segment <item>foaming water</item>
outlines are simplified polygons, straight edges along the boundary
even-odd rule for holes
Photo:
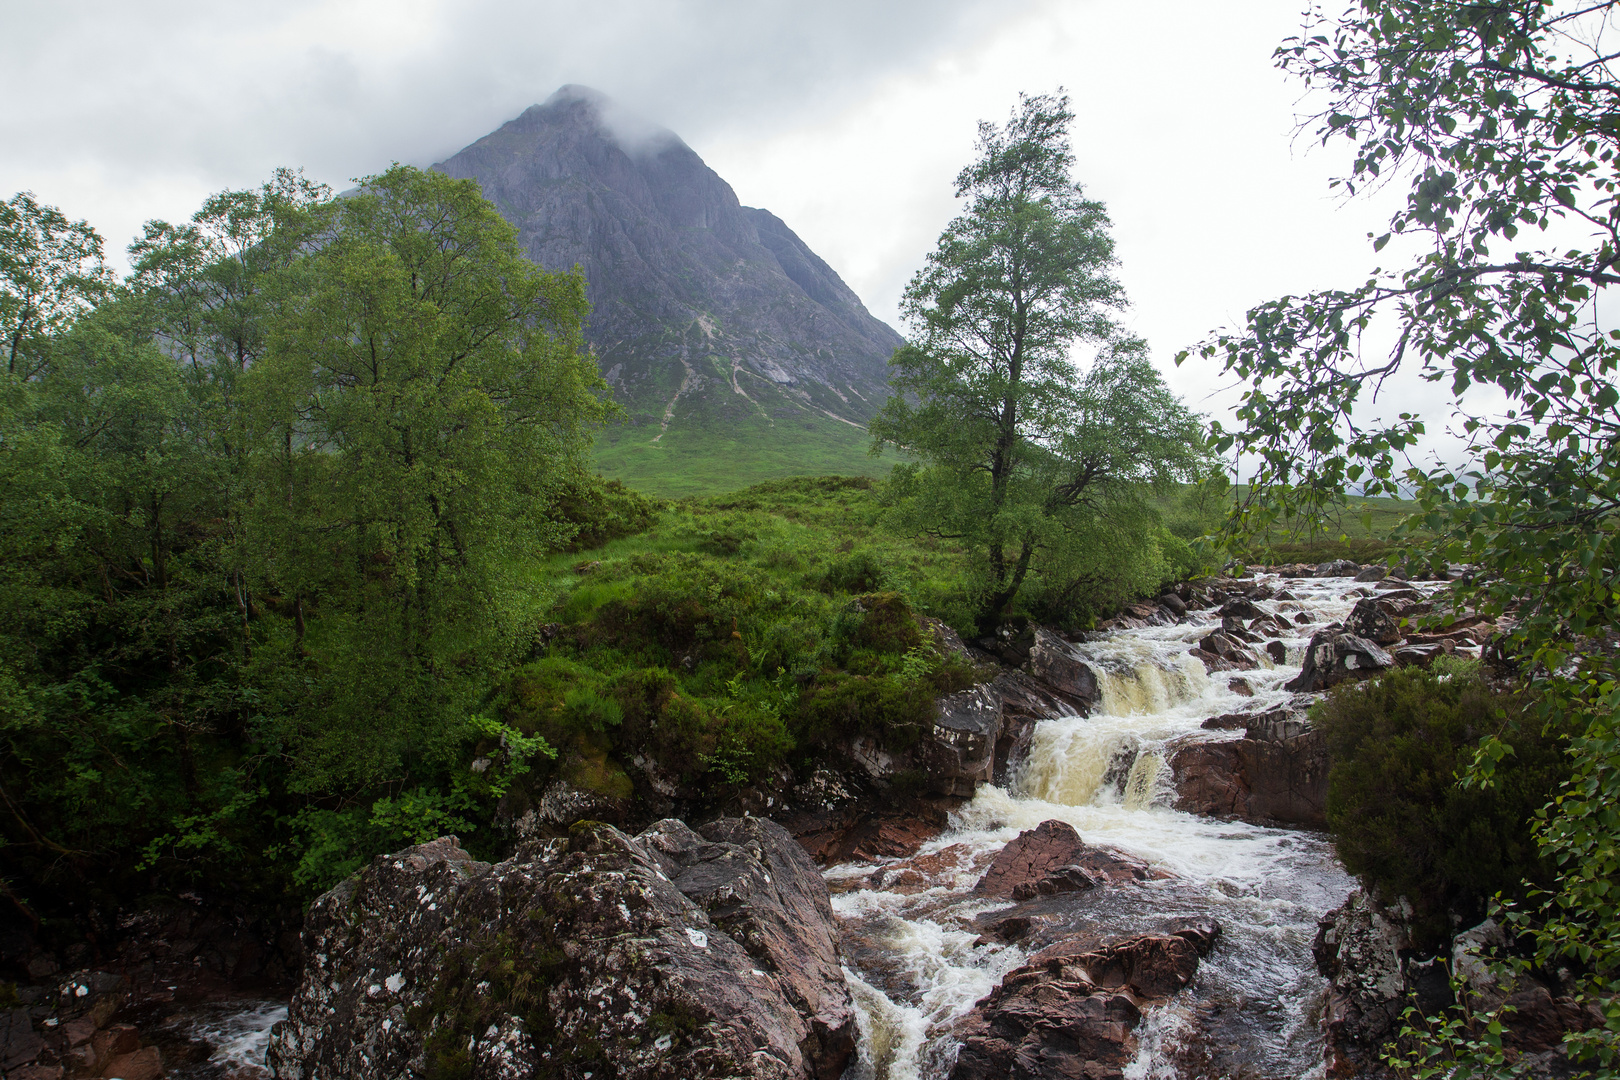
[[[1096,675],[1101,697],[1094,715],[1054,717],[1037,725],[1025,763],[1007,788],[986,786],[952,817],[952,828],[903,864],[907,874],[872,881],[872,866],[845,866],[829,872],[863,1036],[852,1080],[934,1080],[948,1073],[956,1057],[958,1022],[1027,955],[1016,946],[985,941],[971,925],[976,916],[1008,905],[970,892],[998,850],[1021,832],[1054,818],[1072,825],[1087,842],[1116,848],[1166,873],[1165,879],[1106,886],[1075,896],[1064,925],[1075,932],[1121,935],[1153,929],[1172,916],[1213,916],[1224,932],[1191,986],[1166,1004],[1147,1007],[1137,1034],[1138,1054],[1126,1073],[1135,1080],[1189,1080],[1243,1066],[1246,1077],[1320,1077],[1323,1048],[1317,1014],[1325,988],[1309,954],[1318,916],[1341,904],[1353,885],[1322,834],[1217,820],[1176,811],[1169,757],[1183,741],[1239,738],[1242,731],[1204,731],[1200,725],[1210,715],[1271,709],[1292,696],[1282,685],[1295,676],[1311,632],[1345,615],[1366,590],[1345,578],[1279,582],[1296,598],[1258,602],[1294,627],[1282,640],[1287,661],[1244,671],[1209,674],[1189,650],[1219,622],[1213,613],[1195,613],[1194,623],[1117,631],[1073,648]],[[1216,1058],[1235,1049],[1242,1056],[1224,1065]]]
[[[178,1035],[189,1041],[205,1043],[210,1051],[205,1061],[189,1063],[169,1070],[169,1075],[184,1080],[213,1080],[217,1077],[244,1080],[270,1077],[265,1057],[272,1027],[287,1017],[288,1009],[285,1002],[268,1000],[214,1002],[175,1016],[167,1025]]]

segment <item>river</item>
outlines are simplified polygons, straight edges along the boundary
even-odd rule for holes
[[[1295,597],[1257,603],[1292,624],[1284,662],[1241,673],[1255,693],[1250,697],[1229,688],[1231,673],[1209,674],[1189,650],[1221,621],[1214,612],[1192,612],[1188,623],[1104,633],[1072,649],[1097,674],[1102,698],[1092,715],[1056,717],[1039,722],[1027,757],[1006,787],[984,787],[952,819],[950,829],[904,863],[909,873],[876,876],[868,863],[828,871],[864,1037],[850,1080],[936,1080],[948,1073],[958,1049],[952,1026],[1027,956],[1018,945],[986,940],[971,923],[976,915],[1009,905],[970,891],[998,850],[1021,832],[1051,818],[1070,823],[1087,843],[1119,849],[1166,873],[1164,879],[1110,885],[1064,897],[1065,919],[1075,932],[1112,936],[1153,929],[1178,916],[1215,918],[1223,934],[1190,986],[1164,1005],[1146,1007],[1128,1077],[1155,1080],[1223,1075],[1263,1078],[1320,1077],[1323,1057],[1319,1015],[1327,984],[1315,971],[1310,948],[1319,916],[1340,905],[1354,886],[1324,834],[1223,821],[1175,811],[1165,747],[1179,740],[1240,738],[1243,731],[1203,731],[1201,721],[1220,714],[1270,709],[1293,697],[1282,685],[1296,675],[1311,632],[1344,617],[1370,587],[1345,578],[1267,579],[1260,580]]]

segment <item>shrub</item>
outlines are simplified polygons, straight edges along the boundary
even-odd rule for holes
[[[570,483],[557,498],[554,511],[559,519],[575,526],[577,530],[564,550],[581,551],[602,546],[610,541],[645,531],[656,521],[658,514],[657,503],[626,487],[619,480],[606,480],[599,476],[579,478]]]
[[[889,577],[889,570],[876,555],[866,550],[858,550],[835,557],[820,577],[816,587],[827,593],[871,593],[883,588]]]
[[[1524,696],[1495,689],[1482,680],[1477,663],[1437,674],[1417,668],[1396,669],[1368,682],[1336,687],[1313,708],[1312,721],[1324,733],[1333,762],[1326,811],[1341,860],[1383,899],[1405,896],[1414,908],[1414,929],[1420,945],[1438,944],[1453,928],[1452,916],[1470,924],[1483,916],[1488,899],[1496,893],[1520,895],[1523,882],[1546,885],[1555,874],[1539,857],[1529,824],[1533,813],[1548,803],[1568,771],[1561,734],[1536,732],[1513,722],[1524,714]],[[1482,736],[1498,734],[1513,750],[1499,765],[1492,788],[1464,787],[1457,782]]]

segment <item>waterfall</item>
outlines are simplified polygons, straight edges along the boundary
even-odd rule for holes
[[[870,865],[833,868],[827,875],[845,934],[851,981],[861,1018],[862,1044],[853,1080],[940,1080],[955,1059],[954,1024],[1027,956],[1018,945],[985,940],[970,925],[975,915],[1007,905],[970,892],[999,848],[1022,831],[1054,817],[1072,824],[1087,842],[1116,848],[1167,873],[1166,880],[1104,886],[1085,894],[1080,915],[1109,937],[1152,929],[1170,915],[1214,916],[1223,926],[1223,939],[1204,963],[1195,984],[1165,1006],[1150,1006],[1137,1033],[1139,1055],[1128,1075],[1146,1078],[1177,1078],[1177,1048],[1197,1035],[1190,1001],[1212,1002],[1225,1045],[1241,1046],[1254,1075],[1320,1076],[1322,1039],[1312,1015],[1326,985],[1315,972],[1309,949],[1317,917],[1341,903],[1353,884],[1321,835],[1208,819],[1177,811],[1169,758],[1187,740],[1236,738],[1241,732],[1204,731],[1203,718],[1246,708],[1259,711],[1281,704],[1311,632],[1349,612],[1360,587],[1344,578],[1286,582],[1295,600],[1259,603],[1263,610],[1308,614],[1285,644],[1290,663],[1242,672],[1253,697],[1232,689],[1224,671],[1212,677],[1189,651],[1220,621],[1214,612],[1194,612],[1190,623],[1112,632],[1073,647],[1096,676],[1101,698],[1093,715],[1052,717],[1037,724],[1027,757],[1007,788],[985,787],[952,818],[952,828],[908,863],[925,874],[929,888],[890,892],[867,884]]]

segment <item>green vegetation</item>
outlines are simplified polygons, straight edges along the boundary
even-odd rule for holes
[[[1614,63],[1596,32],[1614,17],[1616,2],[1358,0],[1337,20],[1312,12],[1306,31],[1277,50],[1279,66],[1302,77],[1322,95],[1317,132],[1324,142],[1345,139],[1355,150],[1346,189],[1405,182],[1409,194],[1373,250],[1399,235],[1419,234],[1410,262],[1350,288],[1283,297],[1252,309],[1243,332],[1211,341],[1200,351],[1249,384],[1235,432],[1217,431],[1217,447],[1258,462],[1251,496],[1233,517],[1233,533],[1250,537],[1283,518],[1312,518],[1352,489],[1412,498],[1396,558],[1474,564],[1479,572],[1453,585],[1453,604],[1516,617],[1504,649],[1534,690],[1521,729],[1558,719],[1569,740],[1571,778],[1534,820],[1542,860],[1560,870],[1554,887],[1503,913],[1535,945],[1533,963],[1548,971],[1570,970],[1577,995],[1604,1014],[1604,1026],[1568,1037],[1572,1056],[1604,1077],[1620,1074],[1620,917],[1613,890],[1620,858],[1620,677],[1611,635],[1620,610],[1620,338],[1600,315],[1601,290],[1620,284],[1614,269],[1620,238],[1615,166],[1620,147]],[[1372,424],[1355,415],[1362,393],[1402,371],[1451,388],[1445,427],[1462,433],[1469,445],[1427,465],[1410,457],[1431,418],[1407,412]],[[1435,1019],[1401,1067],[1416,1076],[1498,1076],[1489,1015]],[[1460,782],[1469,789],[1493,786],[1514,745],[1512,729],[1482,736]],[[1372,327],[1394,345],[1381,359],[1362,352]]]
[[[726,422],[699,423],[699,418],[684,417],[653,443],[660,432],[658,423],[610,425],[597,439],[593,459],[596,470],[650,495],[666,499],[714,496],[765,481],[805,475],[844,475],[885,477],[901,457],[891,452],[874,457],[868,453],[869,438],[865,430],[835,419],[807,412],[795,417],[771,420],[754,414]]]
[[[1460,919],[1465,927],[1478,923],[1496,894],[1522,899],[1528,887],[1547,887],[1555,878],[1554,868],[1535,844],[1531,821],[1570,772],[1561,737],[1518,723],[1525,706],[1522,694],[1491,687],[1477,662],[1440,657],[1431,672],[1420,668],[1397,669],[1363,684],[1342,684],[1315,705],[1311,721],[1324,732],[1333,762],[1326,810],[1337,850],[1346,867],[1389,904],[1402,896],[1412,904],[1415,948],[1432,951],[1444,945]],[[1512,751],[1500,762],[1492,787],[1458,786],[1456,777],[1469,763],[1481,737],[1498,735]]]
[[[874,450],[890,444],[918,458],[894,472],[895,518],[917,532],[964,542],[974,554],[976,625],[987,633],[1021,601],[1048,621],[1069,622],[1085,609],[1120,601],[1153,586],[1182,554],[1150,503],[1182,481],[1198,480],[1210,467],[1198,421],[1171,394],[1146,356],[1145,343],[1127,336],[1110,315],[1126,305],[1121,287],[1109,274],[1115,262],[1105,209],[1072,181],[1067,97],[1027,96],[1005,127],[980,124],[979,158],[957,176],[956,194],[968,203],[908,287],[903,306],[913,339],[891,359],[893,395],[871,425]],[[1070,356],[1082,344],[1097,351],[1083,372]]]
[[[549,747],[480,714],[478,705],[530,643],[552,594],[534,564],[581,531],[569,504],[603,536],[638,525],[622,491],[593,490],[584,466],[590,428],[605,417],[601,381],[581,349],[584,287],[578,276],[542,273],[521,257],[511,230],[468,182],[396,167],[339,202],[286,173],[260,190],[217,195],[186,225],[151,224],[131,250],[136,274],[114,290],[86,230],[19,196],[2,224],[4,332],[16,355],[0,398],[0,780],[9,813],[4,826],[7,889],[27,910],[197,880],[227,880],[274,898],[295,884],[321,885],[374,850],[466,825]],[[496,768],[469,774],[466,755],[491,742],[507,746]]]
[[[1025,496],[1126,428],[1088,426],[1075,410],[1105,409],[1151,369],[1123,345],[1097,364],[1081,399],[1042,415],[1074,421],[1062,455],[1042,455],[1022,428],[1015,509],[1038,587],[997,594],[982,537],[917,525],[925,493],[958,464],[900,467],[888,483],[863,475],[744,480],[844,459],[854,428],[828,420],[743,463],[689,425],[656,450],[689,462],[665,490],[731,492],[668,504],[591,473],[592,439],[617,414],[583,344],[584,281],[535,268],[473,182],[396,166],[340,199],[286,171],[260,189],[217,194],[186,223],[151,222],[130,249],[133,274],[115,282],[92,230],[20,195],[0,213],[0,333],[9,357],[0,388],[0,892],[47,933],[82,933],[82,918],[141,896],[211,886],[272,908],[314,894],[381,853],[453,831],[481,856],[504,855],[524,814],[557,779],[635,818],[669,811],[706,814],[794,783],[862,737],[901,752],[927,734],[936,700],[983,677],[942,641],[984,627],[986,610],[1082,626],[1199,565],[1189,542],[1213,524],[1212,510],[1154,468],[1150,441],[1125,465],[1110,457],[1062,509],[1038,509]],[[471,978],[508,962],[495,944],[457,961]],[[447,1041],[433,1059],[447,1076],[465,1064]],[[897,798],[925,789],[920,773],[895,784]],[[1041,352],[1048,385],[1067,369]],[[635,449],[610,437],[604,456]]]

